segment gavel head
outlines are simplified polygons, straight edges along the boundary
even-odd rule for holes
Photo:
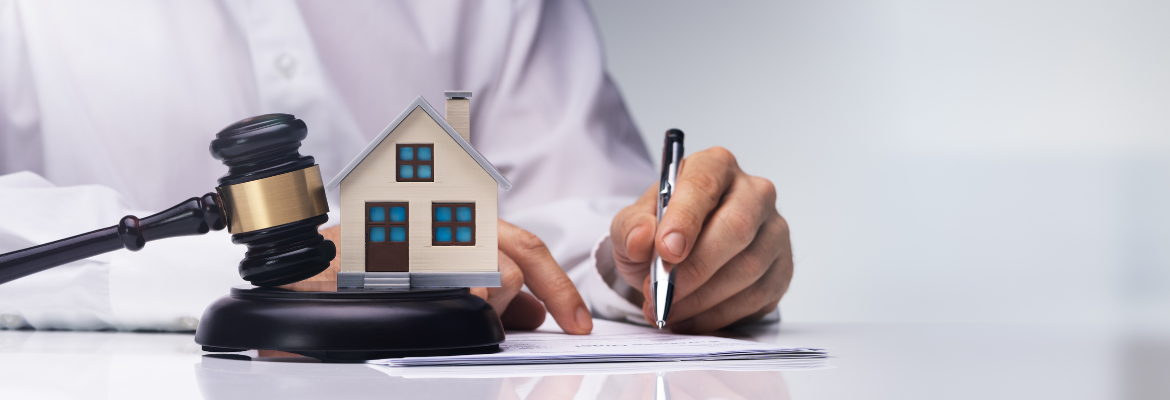
[[[247,245],[248,251],[239,266],[241,277],[257,286],[276,286],[304,280],[324,271],[336,254],[336,246],[317,232],[318,227],[328,220],[328,208],[320,172],[312,156],[303,156],[297,151],[308,134],[305,122],[288,114],[267,114],[241,120],[223,129],[210,144],[211,154],[229,167],[229,172],[218,180],[217,192],[233,243]]]

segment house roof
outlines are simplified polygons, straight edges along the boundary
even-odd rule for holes
[[[491,176],[496,180],[499,186],[506,190],[510,190],[512,185],[492,164],[468,143],[448,124],[422,96],[418,96],[410,105],[369,144],[335,177],[326,185],[326,190],[333,190],[398,126],[415,109],[420,107],[457,143]]]

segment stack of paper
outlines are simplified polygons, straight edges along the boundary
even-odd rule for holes
[[[434,378],[467,377],[490,378],[574,375],[603,375],[690,371],[710,371],[761,372],[807,370],[832,368],[827,358],[808,358],[802,359],[751,360],[699,361],[675,362],[643,362],[609,363],[507,365],[452,366],[448,365],[400,367],[383,364],[367,364],[371,367],[391,376],[402,376],[414,378]]]
[[[797,364],[810,359],[822,359],[828,356],[823,349],[779,346],[771,344],[716,337],[679,335],[654,331],[641,333],[599,334],[580,336],[550,333],[509,332],[506,340],[501,346],[502,352],[491,354],[432,357],[418,357],[378,360],[370,362],[395,367],[432,366],[458,366],[583,363],[692,361],[751,360],[790,360]]]

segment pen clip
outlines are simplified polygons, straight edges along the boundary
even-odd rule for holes
[[[682,144],[681,141],[675,141],[669,144],[668,153],[663,155],[669,157],[664,166],[665,170],[665,178],[661,184],[661,189],[659,193],[658,206],[658,221],[660,222],[668,206],[674,190],[681,161]]]

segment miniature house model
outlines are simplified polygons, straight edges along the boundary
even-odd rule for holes
[[[327,185],[327,190],[341,187],[341,268],[337,278],[338,288],[397,289],[449,287],[500,287],[497,248],[497,186],[510,190],[511,183],[486,159],[470,145],[470,92],[447,92],[446,118],[442,117],[420,95]]]

